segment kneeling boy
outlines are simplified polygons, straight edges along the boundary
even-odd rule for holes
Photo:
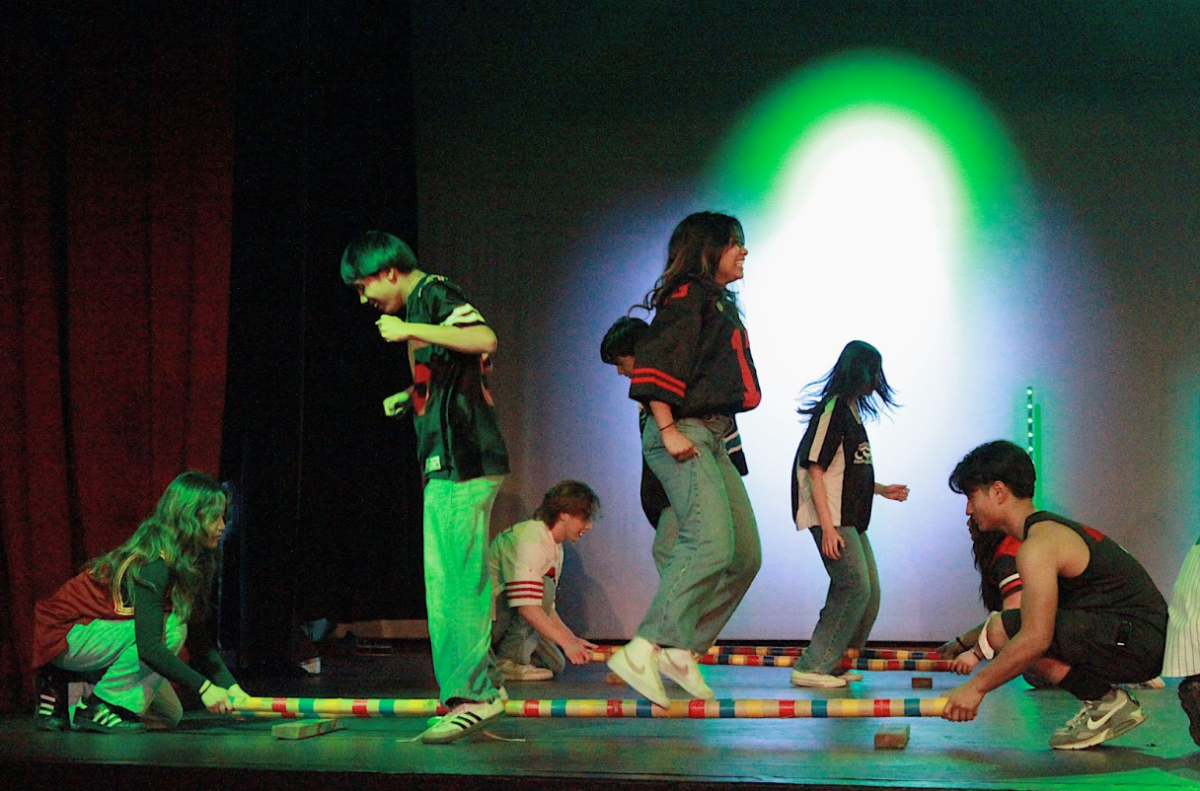
[[[498,667],[506,681],[547,680],[563,669],[568,658],[573,664],[587,664],[596,645],[575,635],[560,618],[555,607],[557,587],[561,579],[564,541],[575,542],[590,529],[600,502],[595,493],[583,482],[568,480],[554,485],[546,494],[533,519],[516,524],[498,535],[491,544],[491,564],[496,613],[491,636]],[[543,667],[534,667],[531,663],[535,651]]]

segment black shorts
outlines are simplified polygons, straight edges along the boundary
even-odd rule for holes
[[[1161,672],[1165,647],[1165,631],[1143,621],[1119,613],[1076,610],[1057,610],[1053,640],[1046,655],[1087,671],[1112,683],[1138,683],[1152,679]],[[1002,612],[1002,624],[1010,638],[1020,630],[1021,614],[1017,608]]]

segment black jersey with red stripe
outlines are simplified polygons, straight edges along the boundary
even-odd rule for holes
[[[413,409],[419,460],[427,477],[464,481],[486,475],[500,475],[509,473],[507,450],[500,429],[488,382],[491,366],[490,355],[461,353],[436,344],[420,344],[413,349]],[[443,276],[427,274],[413,290],[406,303],[406,320],[415,323],[462,326],[487,323],[473,307],[461,287]]]
[[[1127,617],[1141,620],[1165,632],[1167,619],[1167,606],[1161,593],[1144,567],[1119,544],[1093,528],[1049,512],[1039,511],[1027,517],[1024,524],[1026,540],[1032,529],[1045,522],[1057,522],[1072,530],[1084,540],[1090,555],[1087,566],[1081,574],[1073,578],[1058,577],[1058,610],[1115,611]]]
[[[1019,540],[1011,536],[1005,536],[995,550],[989,569],[989,575],[992,582],[999,591],[1001,600],[1022,591],[1022,580],[1016,564],[1016,557],[1021,544]]]
[[[659,306],[647,335],[637,344],[635,352],[636,366],[632,372],[630,397],[643,403],[661,401],[671,405],[675,419],[716,414],[730,415],[754,409],[762,399],[747,335],[732,297],[722,289],[693,280],[684,283]]]

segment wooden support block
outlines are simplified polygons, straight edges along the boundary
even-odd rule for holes
[[[605,683],[609,685],[623,685],[625,684],[624,680],[620,678],[617,674],[611,672],[606,675],[605,679]]]
[[[933,681],[932,677],[920,676],[914,676],[911,683],[913,689],[932,689],[933,685]]]
[[[910,736],[910,724],[887,724],[880,727],[875,733],[874,744],[875,749],[903,749],[907,746]]]
[[[309,719],[292,721],[275,725],[271,729],[272,735],[279,739],[296,740],[308,738],[343,729],[339,719]]]

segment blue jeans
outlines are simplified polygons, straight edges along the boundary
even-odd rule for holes
[[[435,675],[439,684],[441,701],[448,704],[453,700],[488,701],[496,699],[502,680],[491,653],[491,625],[492,591],[488,562],[490,515],[503,476],[485,476],[461,482],[430,478],[424,490],[424,565],[428,619]]]
[[[831,560],[821,553],[821,559],[830,578],[829,590],[810,644],[795,666],[796,671],[830,674],[836,670],[847,648],[862,649],[878,614],[880,602],[880,588],[874,555],[867,535],[849,525],[837,528],[845,543],[840,560]],[[823,534],[819,526],[809,529],[820,553]]]
[[[677,421],[676,427],[693,442],[700,455],[683,462],[676,461],[664,448],[661,433],[653,421],[647,421],[643,434],[643,451],[648,465],[663,484],[678,526],[677,536],[667,551],[655,597],[636,634],[660,646],[685,648],[699,653],[707,650],[732,615],[761,567],[761,548],[755,518],[741,478],[727,456],[724,439],[731,420],[725,416],[703,420],[689,417]]]
[[[652,555],[656,569],[661,577],[679,533],[679,523],[673,508],[667,507],[661,512],[656,527],[655,538],[652,545]]]
[[[558,675],[566,666],[566,657],[554,642],[540,634],[526,618],[517,609],[508,606],[502,592],[498,592],[497,616],[492,626],[493,653],[497,659],[504,658],[510,659],[519,664],[531,664],[535,654],[542,665]],[[555,610],[556,590],[556,581],[544,577],[542,610],[548,615]]]

